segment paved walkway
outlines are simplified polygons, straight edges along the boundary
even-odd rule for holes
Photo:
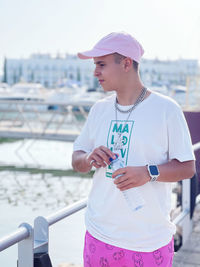
[[[193,223],[194,223],[193,227],[193,231],[191,235],[186,243],[175,255],[174,260],[173,267],[200,267],[200,204],[199,202],[195,209],[193,219]],[[61,264],[57,267],[82,267],[82,265],[68,264]]]

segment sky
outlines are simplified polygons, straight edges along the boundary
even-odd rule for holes
[[[0,0],[0,73],[2,73],[2,69],[4,57],[11,58],[26,58],[35,53],[49,53],[54,55],[57,53],[68,53],[72,54],[92,48],[99,39],[111,32],[118,31],[125,31],[133,35],[143,46],[145,51],[144,58],[152,58],[167,59],[171,60],[181,58],[196,59],[200,60],[200,0],[27,0]]]

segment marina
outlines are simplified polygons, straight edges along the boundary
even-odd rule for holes
[[[85,120],[92,105],[97,101],[113,93],[114,92],[105,93],[99,90],[91,91],[86,87],[75,84],[71,84],[71,86],[53,89],[45,89],[39,84],[19,83],[11,87],[1,85],[0,94],[0,137],[5,138],[28,138],[69,141],[74,141],[82,128]],[[163,85],[161,86],[157,85],[149,86],[150,90],[170,96],[187,112],[199,111],[200,96],[198,90],[199,81],[198,78],[195,84],[189,83],[187,88],[183,86],[176,86],[169,88]]]

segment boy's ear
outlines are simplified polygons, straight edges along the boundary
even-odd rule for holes
[[[123,67],[127,69],[128,68],[131,66],[132,66],[132,60],[130,58],[126,58],[124,63]]]

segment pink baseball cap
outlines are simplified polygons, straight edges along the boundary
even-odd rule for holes
[[[129,34],[125,32],[113,32],[106,36],[101,39],[92,49],[87,51],[81,52],[77,54],[80,59],[89,59],[91,58],[103,56],[115,53],[118,53],[122,55],[130,58],[139,63],[141,58],[144,53],[144,50],[140,43],[133,37]]]

